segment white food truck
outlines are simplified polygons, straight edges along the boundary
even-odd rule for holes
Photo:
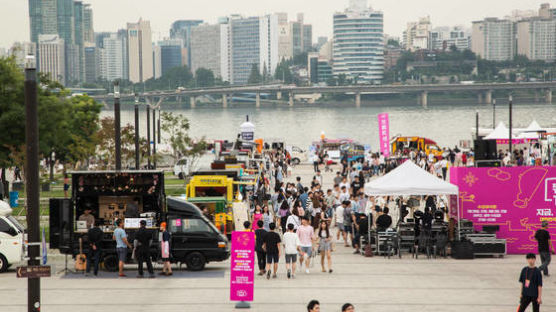
[[[11,215],[12,210],[6,202],[0,200],[0,273],[6,271],[13,264],[19,263],[23,260],[24,252],[24,247],[25,231],[22,225]]]

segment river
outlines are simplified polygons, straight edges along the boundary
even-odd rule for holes
[[[388,112],[390,116],[390,137],[399,134],[424,136],[437,141],[441,147],[452,147],[462,140],[471,140],[471,129],[475,124],[475,112],[478,111],[480,116],[480,127],[491,127],[493,117],[492,106],[484,104],[460,105],[435,105],[425,109],[417,105],[407,106],[355,107],[347,102],[344,106],[333,106],[265,107],[257,109],[251,105],[224,109],[215,107],[207,108],[199,107],[195,109],[166,109],[174,113],[184,114],[189,120],[191,136],[197,138],[204,137],[208,139],[224,139],[233,140],[239,131],[239,127],[247,114],[256,127],[255,138],[282,138],[289,144],[296,145],[305,149],[315,140],[319,138],[322,130],[328,138],[350,137],[364,144],[370,144],[374,151],[378,147],[377,113]],[[513,117],[514,127],[526,127],[532,120],[536,120],[542,127],[556,127],[556,104],[532,103],[521,103],[513,105]],[[496,123],[503,121],[508,125],[508,105],[498,102],[496,109]],[[121,114],[122,125],[135,122],[133,110],[123,110]],[[145,126],[146,122],[145,111],[142,107],[140,126],[141,136],[146,136]],[[100,116],[113,116],[113,112],[105,109]]]

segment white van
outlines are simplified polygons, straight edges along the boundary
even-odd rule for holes
[[[24,252],[24,244],[25,232],[23,227],[12,215],[11,217],[12,210],[6,202],[0,200],[0,273],[6,271],[13,264],[19,263],[23,260]]]
[[[174,167],[173,171],[175,176],[179,177],[179,179],[185,179],[185,178],[189,173],[189,166],[187,158],[182,158],[178,160],[178,161],[174,166]]]

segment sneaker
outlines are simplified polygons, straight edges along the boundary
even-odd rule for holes
[[[119,277],[128,277],[124,274],[119,274]]]
[[[361,253],[357,250],[352,253],[355,254]]]
[[[329,273],[332,273],[334,271],[331,269],[330,268]]]
[[[288,270],[287,273],[287,278],[290,279],[291,277],[291,270]]]
[[[261,271],[256,275],[261,276],[264,274],[262,271]]]
[[[267,279],[270,279],[271,275],[271,271],[270,270],[266,272],[268,273],[266,274],[267,276],[266,275]]]
[[[272,278],[274,279],[277,278],[277,274],[275,274],[277,273],[273,274]]]
[[[306,274],[310,274],[310,272],[308,268],[305,270]]]

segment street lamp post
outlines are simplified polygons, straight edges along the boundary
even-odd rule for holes
[[[150,138],[150,107],[147,103],[146,107],[147,123],[146,127],[147,131],[147,148],[148,168],[149,170],[151,166],[150,155],[151,157]]]
[[[153,168],[156,169],[156,142],[157,144],[156,137],[156,108],[153,108],[152,111],[152,115],[153,139]]]
[[[493,99],[492,103],[493,107],[493,119],[492,126],[493,124],[493,128],[494,130],[496,126],[495,122],[496,114],[496,99]]]
[[[33,56],[28,56],[26,62],[24,88],[25,100],[26,122],[25,133],[26,141],[25,174],[27,205],[27,214],[26,218],[28,231],[28,266],[36,266],[40,265],[39,232],[40,223],[39,216],[39,142],[38,119],[38,111],[36,69],[35,60]],[[28,278],[28,311],[37,312],[41,310],[40,295],[40,279],[38,278]]]
[[[134,107],[135,121],[135,169],[139,171],[140,163],[140,155],[139,134],[139,102],[138,95],[139,94],[135,93],[135,103]]]
[[[509,144],[510,162],[513,158],[512,143],[512,130],[513,126],[512,113],[512,101],[513,99],[511,93],[509,96]]]
[[[121,128],[120,113],[120,94],[119,81],[115,79],[114,84],[114,111],[115,133],[115,168],[117,171],[121,170],[121,131],[120,126]]]
[[[157,139],[158,137],[158,142],[160,145],[161,141],[161,117],[160,106],[158,109],[158,115],[157,126],[158,134]]]

